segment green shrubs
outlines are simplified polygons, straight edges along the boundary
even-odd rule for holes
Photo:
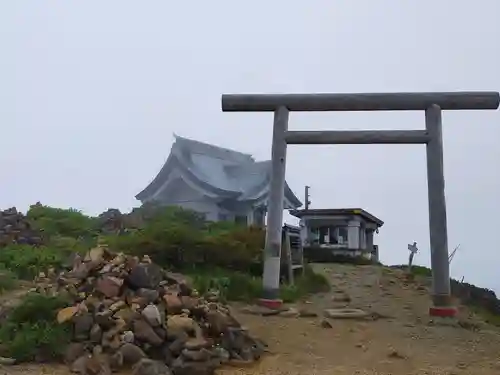
[[[23,301],[10,312],[7,319],[1,322],[0,329],[0,336],[1,356],[15,358],[18,362],[29,361],[46,361],[60,358],[65,347],[69,342],[71,335],[70,328],[65,325],[60,325],[56,323],[56,314],[59,309],[66,306],[67,301],[59,297],[50,297],[35,293],[24,296]]]
[[[147,207],[135,210],[130,216],[124,217],[123,224],[133,216],[142,224],[119,234],[112,234],[105,237],[108,246],[113,250],[142,257],[147,254],[160,266],[192,275],[198,288],[203,291],[213,288],[220,289],[224,298],[232,300],[249,300],[261,295],[262,258],[265,236],[265,231],[261,228],[244,226],[229,222],[208,223],[197,213],[177,207]],[[45,246],[36,248],[28,245],[10,245],[0,250],[0,265],[12,271],[18,278],[31,280],[41,271],[47,271],[48,267],[60,268],[72,253],[83,254],[95,245],[103,221],[98,218],[89,217],[73,209],[58,209],[37,204],[32,206],[28,212],[27,217],[32,227],[44,232]],[[305,294],[313,292],[319,286],[324,285],[324,281],[314,279],[317,275],[310,270],[306,270],[306,275],[298,278],[294,287],[283,286],[283,294],[287,300],[293,300]]]
[[[150,218],[144,228],[122,235],[113,235],[106,238],[107,242],[112,249],[140,256],[147,254],[159,265],[182,271],[189,271],[193,269],[217,267],[256,274],[260,274],[262,269],[261,262],[262,250],[264,243],[264,230],[257,228],[249,228],[230,223],[209,223],[201,222],[197,215],[193,216],[188,210],[173,208],[166,208],[164,212]]]
[[[262,254],[262,250],[264,247],[265,233],[261,228],[241,226],[234,224],[225,228],[210,227],[202,233],[200,246],[204,251],[205,265],[207,261],[214,265],[230,269],[237,270],[254,274],[261,274]]]
[[[18,284],[17,275],[13,272],[11,270],[0,267],[0,294],[4,293],[3,292],[15,289]]]
[[[55,323],[57,311],[62,308],[68,306],[66,305],[70,302],[61,296],[53,297],[37,293],[29,293],[23,298],[22,302],[13,309],[9,315],[9,321],[18,324],[25,323],[34,324],[41,321],[45,321]]]
[[[60,269],[71,254],[77,253],[84,254],[95,245],[95,240],[89,239],[88,241],[80,240],[69,237],[64,237],[55,235],[49,240],[46,246],[36,247],[28,245],[18,245],[20,244],[9,245],[0,249],[0,269],[6,269],[20,279],[27,280],[32,280],[41,272],[47,272],[48,268],[52,267],[56,269]],[[1,272],[0,274],[0,285],[1,283]]]
[[[61,267],[64,257],[64,253],[57,249],[49,247],[33,247],[29,245],[10,245],[1,249],[0,250],[0,268],[8,269],[20,279],[31,280],[37,276],[39,272],[46,272],[49,267],[53,267],[57,268]]]
[[[38,204],[31,206],[26,215],[31,228],[42,231],[45,241],[45,246],[35,247],[25,244],[11,244],[0,249],[0,269],[4,268],[10,270],[12,274],[21,279],[30,280],[37,276],[39,272],[46,272],[49,267],[60,268],[71,253],[84,253],[95,245],[98,231],[97,218],[89,217],[74,209],[64,209],[54,208]]]
[[[412,265],[411,270],[412,274],[418,276],[416,275],[420,276],[431,277],[432,275],[432,271],[430,268],[423,266],[416,265]]]
[[[293,302],[307,295],[316,293],[327,292],[330,290],[330,285],[328,279],[322,274],[315,273],[311,267],[306,264],[304,269],[304,273],[296,278],[294,285],[283,285],[281,288],[281,297],[284,302]]]
[[[212,291],[218,291],[220,298],[224,301],[250,301],[260,297],[262,289],[262,279],[260,278],[236,271],[229,271],[221,269],[215,269],[212,271],[203,271],[195,273],[189,275],[195,288],[202,294]]]
[[[87,216],[74,209],[66,209],[54,208],[38,204],[31,206],[26,215],[32,225],[33,229],[42,231],[44,235],[49,237],[54,236],[61,236],[77,238],[96,236],[98,224],[98,219]]]
[[[469,307],[472,311],[473,312],[482,318],[485,322],[500,328],[500,315],[498,315],[481,306],[469,305]]]
[[[338,263],[342,264],[363,265],[372,265],[378,263],[371,259],[368,259],[362,256],[351,256],[334,254],[325,250],[324,248],[317,246],[309,246],[304,248],[304,258],[308,261],[312,263]]]
[[[230,301],[241,301],[250,302],[262,296],[262,278],[238,271],[230,271],[222,269],[214,269],[211,271],[208,270],[195,272],[190,275],[193,285],[199,292],[203,294],[212,290],[217,290],[223,300]],[[326,277],[320,274],[315,273],[311,268],[306,265],[304,273],[296,278],[294,285],[282,284],[280,288],[280,296],[284,302],[293,302],[310,294],[330,291],[330,285]]]
[[[72,237],[67,237],[56,235],[50,238],[46,246],[58,252],[63,256],[68,256],[75,253],[84,254],[89,250],[97,245],[97,237],[89,237],[77,239]]]
[[[424,266],[416,265],[412,265],[411,270],[411,274],[415,276],[430,277],[432,276],[432,270],[429,268]],[[405,270],[408,270],[408,265],[394,265],[389,267],[393,268]]]

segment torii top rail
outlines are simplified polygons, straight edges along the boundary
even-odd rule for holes
[[[282,105],[290,111],[303,111],[307,112],[318,111],[394,111],[425,110],[432,105],[437,105],[443,110],[490,110],[499,108],[499,92],[435,92],[433,93],[365,93],[333,94],[329,93],[309,94],[226,94],[222,95],[222,111],[227,112],[273,112]]]
[[[281,235],[282,226],[287,144],[426,144],[427,154],[427,168],[431,262],[433,274],[433,307],[429,310],[432,315],[453,316],[456,311],[451,304],[450,292],[446,208],[444,186],[441,110],[496,110],[500,103],[500,94],[496,92],[440,92],[436,93],[371,93],[349,94],[250,94],[222,95],[222,110],[226,112],[274,112],[274,121],[272,151],[272,167],[265,251],[265,259],[263,280],[264,292],[262,301],[272,306],[279,304],[279,282]],[[335,131],[288,131],[289,111],[407,111],[410,110],[425,110],[426,130]]]

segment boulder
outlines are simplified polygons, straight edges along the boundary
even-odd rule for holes
[[[32,228],[32,225],[28,219],[14,207],[1,211],[0,209],[0,248],[12,244],[24,244],[38,246],[42,245],[44,241],[42,233]]]

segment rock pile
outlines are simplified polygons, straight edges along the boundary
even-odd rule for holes
[[[30,223],[22,213],[18,212],[16,208],[15,207],[0,211],[0,247],[15,243],[21,244],[38,245],[42,244],[42,237],[38,231],[32,229]]]
[[[199,375],[212,374],[217,367],[225,363],[251,363],[259,359],[266,349],[265,344],[251,336],[234,318],[227,307],[218,302],[217,292],[201,297],[189,285],[182,275],[165,271],[146,256],[142,259],[113,253],[101,244],[89,252],[84,258],[76,257],[72,269],[56,276],[51,269],[47,275],[41,274],[38,283],[38,292],[63,295],[75,302],[58,312],[57,319],[60,324],[69,324],[72,328],[72,342],[67,349],[65,361],[71,366],[72,371],[85,375],[103,375],[127,366],[133,366],[137,375],[158,375],[163,374],[188,375]]]
[[[99,227],[103,233],[120,233],[124,230],[123,215],[118,209],[112,209],[112,208],[100,214],[98,218],[99,220]]]
[[[102,233],[108,234],[112,233],[117,234],[121,234],[130,230],[143,228],[146,221],[156,213],[147,205],[138,208],[134,208],[130,213],[126,214],[121,213],[120,210],[111,208],[99,215],[99,227]]]

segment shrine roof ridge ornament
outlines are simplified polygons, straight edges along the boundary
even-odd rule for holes
[[[425,110],[432,105],[437,105],[443,110],[496,110],[500,104],[500,93],[491,91],[465,91],[461,92],[411,92],[389,93],[342,93],[286,94],[222,94],[222,112],[273,112],[279,107],[284,106],[290,111],[390,111]]]

